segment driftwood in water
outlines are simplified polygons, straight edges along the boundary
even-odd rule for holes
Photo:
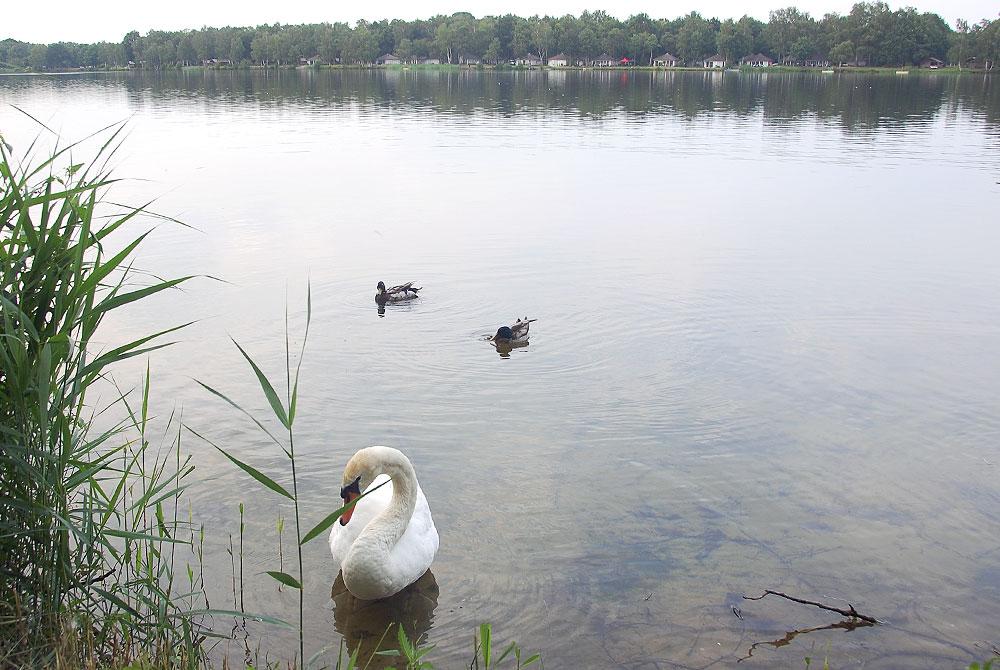
[[[846,620],[823,626],[799,629],[786,632],[785,636],[776,640],[755,642],[749,647],[747,655],[737,660],[738,663],[748,659],[753,656],[754,651],[761,645],[769,645],[777,648],[790,644],[793,639],[798,636],[824,630],[839,629],[850,631],[860,627],[873,626],[882,623],[875,618],[860,613],[848,602],[848,609],[833,607],[819,602],[802,599],[772,590],[765,590],[762,595],[757,597],[743,596],[744,600],[760,600],[769,595],[774,595],[798,603],[814,606],[827,611],[834,612],[849,618]],[[733,605],[733,612],[738,618],[743,619],[742,612]]]
[[[834,607],[817,602],[798,598],[784,593],[771,590],[765,590],[761,596],[753,597],[744,595],[743,598],[747,600],[760,600],[769,595],[775,595],[797,603],[810,605],[848,617],[865,621],[872,625],[880,624],[881,622],[875,618],[857,612],[853,605],[848,602],[848,610]]]

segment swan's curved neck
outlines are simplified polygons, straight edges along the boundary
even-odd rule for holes
[[[387,551],[391,549],[405,532],[415,509],[418,485],[414,469],[408,459],[396,450],[387,449],[377,454],[377,470],[374,474],[386,474],[391,478],[393,490],[392,498],[386,509],[368,524],[357,539],[355,543],[374,544]]]

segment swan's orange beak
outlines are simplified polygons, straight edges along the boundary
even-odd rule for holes
[[[340,524],[344,526],[348,524],[356,506],[350,508],[342,514],[339,520]],[[361,495],[349,490],[344,497],[344,504],[347,505],[358,498]]]

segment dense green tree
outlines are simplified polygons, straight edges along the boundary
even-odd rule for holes
[[[972,40],[970,35],[968,22],[959,18],[956,22],[956,31],[952,34],[951,44],[948,54],[950,60],[958,64],[959,68],[963,67],[967,58],[972,50]]]
[[[734,19],[728,19],[721,24],[719,32],[716,37],[716,49],[719,54],[723,55],[727,62],[733,63],[746,54],[741,48],[740,40]]]
[[[133,30],[126,34],[123,40],[122,45],[124,52],[124,58],[128,61],[138,62],[139,58],[136,48],[140,39],[140,36],[138,32]]]
[[[828,57],[831,63],[838,66],[848,62],[854,57],[855,49],[854,45],[849,41],[845,40],[835,46],[829,52]]]
[[[814,23],[808,13],[804,13],[794,7],[788,7],[770,12],[769,20],[765,34],[770,50],[779,62],[783,62],[790,56],[792,47],[798,40],[809,37],[812,31]]]
[[[794,62],[798,64],[802,64],[813,55],[815,50],[812,41],[807,37],[799,37],[790,47],[789,55]]]
[[[502,49],[498,38],[493,38],[490,43],[483,57],[484,61],[488,63],[495,64],[499,62],[501,58],[501,51]]]
[[[33,70],[40,71],[44,70],[46,67],[48,46],[40,44],[35,44],[30,47],[29,62],[30,66]]]
[[[692,12],[684,18],[677,35],[677,45],[678,55],[688,62],[710,56],[716,47],[716,38],[709,23],[696,12]]]

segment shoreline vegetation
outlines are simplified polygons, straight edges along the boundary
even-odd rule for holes
[[[622,21],[601,10],[557,17],[536,15],[528,18],[512,15],[476,17],[467,11],[410,21],[399,20],[359,21],[353,26],[343,23],[269,25],[173,31],[130,32],[119,42],[30,44],[10,37],[0,41],[0,73],[170,69],[196,66],[217,68],[256,67],[288,67],[455,66],[497,68],[607,69],[640,67],[660,69],[801,68],[809,71],[844,68],[864,70],[992,71],[1000,55],[1000,19],[958,20],[952,28],[937,14],[908,7],[892,10],[886,2],[858,2],[847,14],[827,13],[817,19],[791,5],[770,12],[767,23],[746,15],[736,19],[706,18],[695,11],[671,20],[638,13]]]
[[[137,72],[230,72],[255,71],[376,71],[401,72],[405,71],[452,72],[595,72],[715,73],[789,74],[794,73],[833,74],[879,74],[892,75],[905,73],[930,76],[943,75],[992,75],[996,69],[963,68],[953,65],[930,69],[917,66],[810,66],[776,65],[765,68],[742,65],[724,68],[708,68],[692,66],[661,67],[655,66],[590,66],[578,65],[554,67],[550,66],[471,65],[443,63],[431,65],[421,64],[388,65],[380,64],[344,64],[304,66],[300,65],[252,65],[246,64],[231,66],[193,65],[147,70],[120,67],[114,68],[73,69],[33,71],[0,71],[0,76],[21,76],[122,73]]]

